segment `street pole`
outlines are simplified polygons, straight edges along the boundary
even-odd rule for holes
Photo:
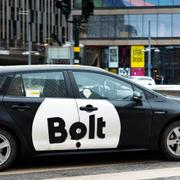
[[[27,18],[27,27],[28,41],[28,65],[31,65],[32,59],[31,55],[32,49],[31,34],[31,23],[30,12],[30,8],[29,10],[21,11],[17,14],[21,15],[25,15]]]
[[[151,77],[151,22],[149,19],[148,24],[148,76]]]
[[[28,59],[28,65],[31,65],[32,59],[31,55],[32,49],[32,43],[31,38],[32,40],[31,35],[31,31],[32,33],[31,28],[31,22],[32,24],[31,20],[32,21],[31,17],[32,19],[31,14],[32,4],[31,0],[28,1],[29,5],[28,3],[29,7],[29,8],[27,12],[28,14],[27,13],[28,19],[28,52],[29,50]]]
[[[74,64],[78,64],[82,63],[80,61],[79,52],[80,54],[79,39],[79,35],[80,31],[79,33],[80,29],[79,31],[80,27],[80,23],[78,19],[76,18],[78,17],[74,17],[73,24],[74,38]]]
[[[32,48],[31,35],[31,22],[29,21],[28,24],[28,53],[29,51],[28,56],[28,65],[31,65],[31,56]],[[29,11],[28,13],[28,21],[29,19],[30,21],[29,16]]]

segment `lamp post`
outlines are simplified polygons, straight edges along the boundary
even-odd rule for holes
[[[151,46],[151,21],[148,21],[148,47],[142,51],[147,52],[148,52],[148,76],[151,77],[152,75],[151,71],[152,67],[151,56],[152,53],[151,52],[153,49],[155,52],[159,52],[161,51],[157,48]]]
[[[151,21],[148,21],[148,76],[151,77]]]
[[[32,52],[32,48],[31,35],[31,27],[30,16],[30,12],[27,10],[23,11],[21,11],[20,10],[19,15],[26,15],[27,17],[28,29],[27,27],[28,31],[28,65],[31,65],[32,61],[31,52]]]
[[[31,28],[30,15],[29,14],[30,14],[28,10],[28,42],[29,42],[28,45],[28,49],[29,53],[28,56],[28,65],[31,65],[32,60],[31,59],[32,43],[31,40]]]

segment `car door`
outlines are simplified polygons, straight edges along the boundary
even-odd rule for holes
[[[134,90],[140,91],[143,96],[143,92],[137,86],[135,90],[130,82],[126,82],[122,80],[116,76],[110,75],[106,73],[102,73],[82,71],[75,71],[70,75],[74,77],[74,91],[78,92],[76,95],[76,101],[78,106],[80,121],[81,122],[86,125],[87,131],[86,136],[79,140],[81,145],[80,149],[91,149],[98,148],[102,149],[107,148],[116,148],[120,146],[145,146],[148,142],[150,136],[150,132],[152,119],[152,112],[151,108],[149,104],[146,100],[144,96],[141,100],[137,101],[133,99]]]
[[[79,118],[75,101],[68,86],[68,81],[65,82],[66,78],[66,73],[59,71],[55,72],[47,71],[37,72],[22,73],[16,74],[8,90],[6,95],[3,100],[6,108],[14,121],[21,129],[30,145],[32,145],[36,151],[61,150],[76,149],[76,140],[72,140],[68,132],[70,128],[71,124],[77,122]]]

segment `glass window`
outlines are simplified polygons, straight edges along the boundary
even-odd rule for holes
[[[145,0],[145,4],[143,5],[148,6],[158,6],[158,0]]]
[[[116,20],[116,37],[120,37],[125,38],[123,37],[128,37],[128,15],[117,15]]]
[[[180,5],[180,0],[174,0],[174,5]]]
[[[129,7],[131,6],[131,0],[122,0],[124,6]]]
[[[76,81],[79,91],[80,96],[81,98],[90,99],[100,99],[119,100],[131,100],[133,96],[133,90],[130,84],[127,83],[121,80],[108,76],[96,73],[82,72],[74,72],[75,81]]]
[[[149,23],[150,20],[151,26],[150,24],[151,28],[151,37],[157,37],[157,15],[155,14],[146,14],[148,15],[144,15],[143,22],[143,37],[148,37]]]
[[[114,38],[116,35],[116,21],[117,17],[115,16],[91,16],[88,23],[87,33],[86,35],[86,31],[83,35],[82,33],[81,36],[86,37],[88,34],[88,37],[95,38],[103,37],[107,38],[112,37]]]
[[[64,78],[62,73],[58,72],[47,72],[45,73],[29,73],[21,75],[17,75],[11,84],[9,89],[8,90],[7,94],[12,96],[16,96],[35,97],[67,97],[66,90],[66,88]]]
[[[78,9],[80,9],[82,6],[82,0],[77,0],[75,1],[74,2],[74,7]]]
[[[115,21],[116,23],[115,19],[116,21],[116,16],[101,16],[101,37],[110,37],[114,38],[115,36],[115,32],[116,26]]]
[[[132,0],[94,0],[94,4],[95,8],[103,8],[101,7],[110,8],[115,8],[124,7],[128,7],[131,5],[130,1]],[[82,0],[75,0],[74,7],[78,9],[81,8],[82,4]]]
[[[149,20],[151,23],[151,37],[172,37],[172,35],[177,34],[179,29],[178,25],[180,24],[179,21],[179,14],[175,14],[173,17],[173,14],[133,14],[129,15],[100,15],[95,16],[95,15],[90,17],[88,24],[81,32],[81,37],[84,38],[126,38],[130,37],[137,38],[148,37],[148,32]],[[179,35],[175,35],[176,38]]]
[[[159,0],[159,6],[172,6],[173,4],[173,0]]]
[[[12,96],[24,96],[25,95],[24,90],[24,89],[22,81],[22,77],[19,75],[17,75],[13,80],[11,83],[9,88],[7,92],[7,95]]]
[[[131,6],[144,6],[145,2],[144,1],[146,0],[130,0],[132,1],[128,0],[131,2]]]
[[[88,23],[88,27],[86,31],[83,35],[85,37],[87,36],[91,38],[97,38],[101,37],[101,16],[90,16]]]
[[[159,14],[158,17],[158,37],[171,37],[172,35],[172,27],[171,29],[172,25],[171,17],[172,15],[170,14]]]
[[[96,8],[104,6],[102,4],[102,0],[94,0],[94,7]]]
[[[129,24],[127,28],[128,28],[129,36],[130,37],[142,37],[142,15],[129,15]]]
[[[128,6],[130,4],[128,2],[131,0],[103,0],[103,6],[106,7],[111,7],[115,8]]]
[[[7,78],[7,76],[5,75],[0,75],[0,91],[3,87],[3,85],[4,85]]]
[[[180,37],[180,14],[173,14],[173,37]]]

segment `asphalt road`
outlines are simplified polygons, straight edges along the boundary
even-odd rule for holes
[[[94,154],[88,155],[54,156],[38,157],[33,159],[22,162],[17,163],[10,169],[0,173],[0,180],[36,180],[43,179],[58,180],[56,179],[65,180],[69,180],[94,179],[102,179],[104,180],[109,179],[113,180],[120,179],[169,179],[180,179],[180,162],[176,162],[168,161],[158,152],[146,151],[140,151],[136,152],[124,152],[112,154],[113,153],[103,154]]]

